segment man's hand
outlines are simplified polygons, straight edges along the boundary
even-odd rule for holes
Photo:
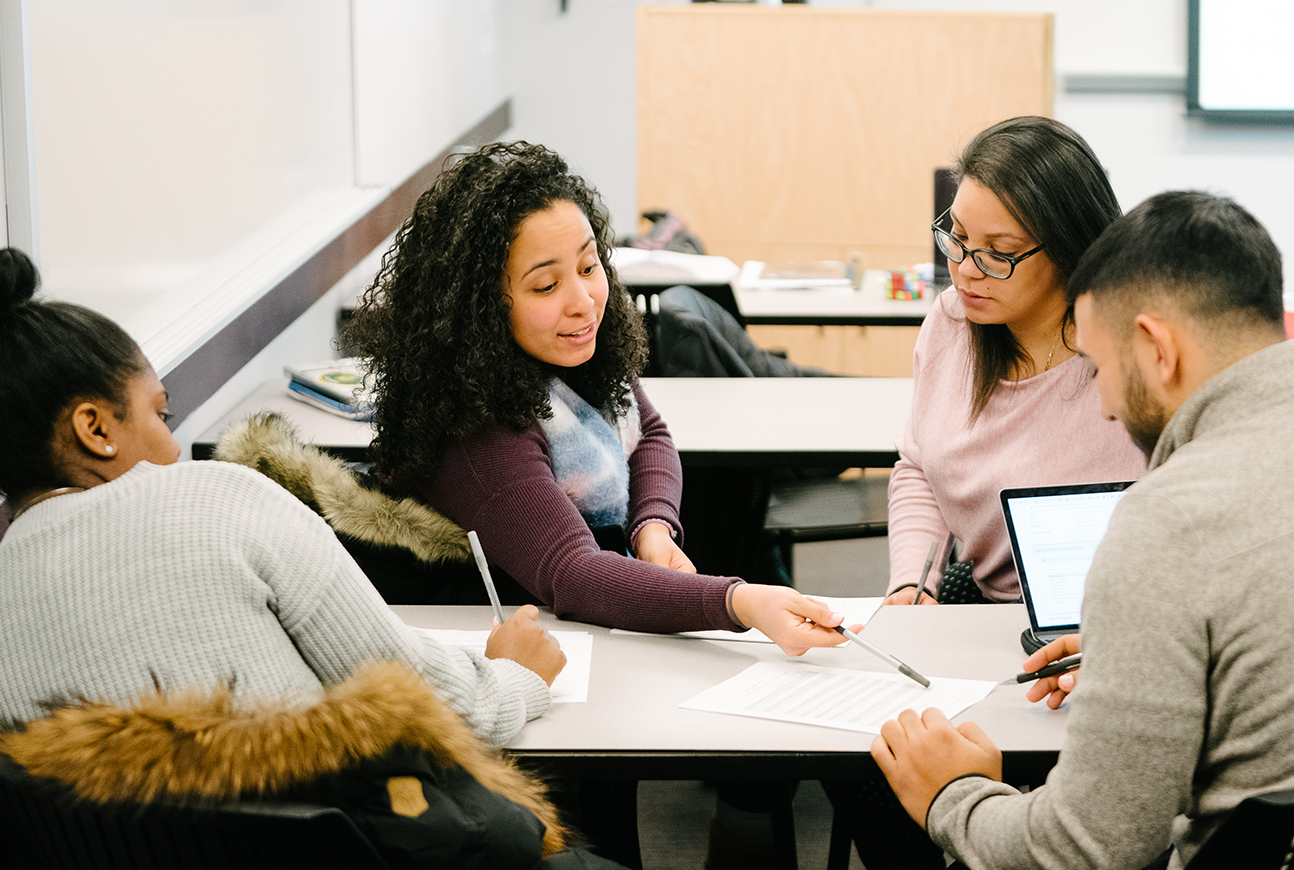
[[[652,522],[645,525],[639,530],[636,541],[636,554],[638,559],[667,568],[688,573],[697,573],[694,565],[673,539],[670,528],[664,524],[657,522]]]
[[[532,605],[523,605],[504,623],[495,627],[486,644],[485,657],[492,659],[509,659],[535,672],[550,686],[566,664],[566,657],[556,639],[538,625],[538,609]]]
[[[908,814],[924,829],[929,807],[942,788],[954,779],[967,774],[982,774],[1000,782],[1002,775],[1001,753],[977,724],[969,722],[954,727],[939,709],[930,708],[919,717],[914,710],[904,710],[897,719],[886,722],[871,747],[871,753]]]
[[[1052,709],[1057,709],[1068,695],[1076,686],[1079,672],[1075,670],[1060,675],[1036,680],[1027,692],[1027,697],[1032,703],[1046,698],[1048,706]],[[1069,634],[1056,639],[1031,655],[1021,667],[1026,672],[1033,672],[1054,661],[1080,652],[1080,634]]]
[[[788,655],[800,656],[810,648],[837,646],[845,640],[833,627],[842,623],[843,617],[821,602],[803,596],[798,592],[787,587],[744,583],[732,587],[730,603],[733,613],[742,624],[758,629],[771,638]]]

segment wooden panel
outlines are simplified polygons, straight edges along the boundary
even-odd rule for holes
[[[865,268],[888,268],[930,260],[934,168],[947,165],[976,132],[995,121],[1021,114],[1051,114],[1053,93],[1052,18],[1047,14],[708,6],[638,8],[638,203],[641,209],[668,207],[680,214],[711,250],[734,260],[841,259],[860,251]]]
[[[919,327],[868,326],[750,325],[747,330],[754,341],[765,349],[785,351],[789,360],[801,365],[817,366],[835,373],[876,377],[912,377],[912,355]]]

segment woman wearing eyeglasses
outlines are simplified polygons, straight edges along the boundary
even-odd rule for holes
[[[1090,365],[1073,351],[1073,314],[1064,297],[1064,285],[1084,251],[1121,211],[1097,156],[1076,131],[1043,117],[1020,117],[998,123],[975,136],[955,167],[959,184],[952,207],[931,226],[940,249],[948,258],[953,287],[942,293],[922,327],[914,355],[915,395],[889,488],[890,583],[886,604],[911,604],[932,541],[939,541],[935,566],[948,562],[947,541],[955,537],[959,562],[969,562],[975,584],[963,583],[954,603],[1015,601],[1021,594],[997,497],[1002,488],[1138,478],[1145,472],[1145,459],[1118,422],[1103,419]],[[944,579],[938,566],[931,572],[921,604],[933,604]]]

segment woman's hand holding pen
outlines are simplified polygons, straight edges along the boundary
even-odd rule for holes
[[[833,627],[842,623],[843,617],[821,602],[806,597],[788,587],[743,583],[731,587],[730,606],[738,621],[767,635],[787,654],[797,656],[814,647],[837,647],[843,640]]]
[[[496,625],[486,644],[485,657],[492,659],[509,659],[536,673],[550,686],[566,664],[566,657],[556,639],[538,624],[538,609],[532,605],[523,605],[501,625]]]
[[[694,565],[674,540],[670,528],[661,522],[649,522],[639,530],[635,541],[637,559],[667,568],[688,573],[697,573]]]
[[[1077,685],[1078,673],[1075,669],[1059,675],[1036,680],[1027,693],[1027,699],[1034,703],[1046,698],[1048,707],[1056,710]],[[1022,667],[1025,672],[1034,672],[1052,662],[1080,652],[1080,634],[1069,634],[1061,637],[1043,647],[1031,655],[1024,663]]]
[[[883,605],[911,605],[917,589],[912,586],[907,586],[897,590],[884,599]],[[922,606],[929,605],[935,605],[939,603],[927,588],[922,594],[920,603]]]

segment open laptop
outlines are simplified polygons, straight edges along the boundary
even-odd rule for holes
[[[1030,627],[1021,636],[1022,646],[1030,653],[1064,634],[1078,632],[1084,585],[1097,546],[1104,535],[1114,508],[1132,481],[1006,489],[1000,492],[1000,501],[1025,604],[1030,618]]]

